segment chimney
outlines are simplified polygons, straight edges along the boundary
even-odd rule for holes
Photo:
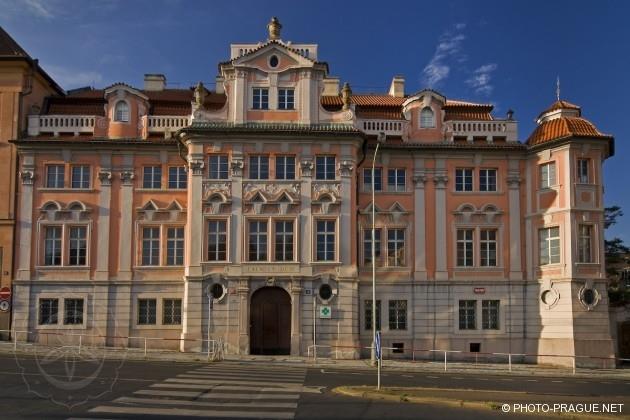
[[[339,78],[337,77],[331,77],[323,79],[324,85],[324,89],[322,95],[325,96],[338,96],[339,94]]]
[[[144,74],[144,91],[161,91],[165,89],[166,83],[166,77],[162,74]]]
[[[223,86],[224,81],[224,77],[220,76],[216,76],[215,83],[215,92],[218,94],[223,94],[225,93],[224,88],[224,84]]]
[[[404,97],[405,92],[404,91],[404,85],[405,81],[403,76],[398,75],[393,77],[390,87],[389,91],[389,95],[395,97]]]

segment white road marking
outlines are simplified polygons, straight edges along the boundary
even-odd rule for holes
[[[215,402],[193,401],[186,400],[164,399],[145,398],[121,397],[112,402],[118,403],[141,404],[168,405],[182,405],[201,406],[224,407],[228,407],[277,408],[297,408],[297,402],[267,402],[258,400],[254,400],[250,402],[241,402],[237,403],[231,402]]]
[[[229,400],[236,399],[245,399],[249,400],[254,399],[251,394],[222,393],[221,392],[205,394],[198,392],[168,391],[142,390],[133,393],[139,395],[166,396],[194,397],[200,399],[225,399]],[[298,399],[300,394],[266,394],[257,397],[259,398],[279,400],[286,399]]]
[[[215,379],[203,379],[183,378],[177,377],[179,378],[170,378],[165,380],[164,382],[184,383],[195,384],[218,385],[254,385],[264,386],[268,388],[273,387],[284,388],[288,387],[301,386],[301,382],[267,382],[253,381],[241,380],[223,379],[219,378]],[[252,387],[256,390],[256,386]]]
[[[283,419],[293,419],[295,413],[291,412],[235,411],[199,410],[184,409],[178,408],[161,408],[139,407],[98,406],[88,411],[98,413],[132,414],[137,415],[174,416],[181,417],[185,416],[194,417],[248,418]]]
[[[553,380],[550,382],[555,383],[563,383],[563,381],[557,380]]]

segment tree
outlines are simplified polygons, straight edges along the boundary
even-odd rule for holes
[[[605,260],[607,277],[609,278],[609,288],[608,292],[611,305],[620,305],[624,304],[630,300],[630,290],[624,290],[624,285],[620,285],[618,281],[619,269],[625,263],[624,258],[630,252],[630,248],[626,246],[621,238],[615,237],[611,239],[605,239],[604,243],[605,247]],[[623,212],[620,207],[615,205],[604,209],[604,228],[607,229],[616,223],[618,218],[623,216]]]
[[[606,207],[604,210],[604,228],[607,229],[612,225],[616,224],[618,217],[622,217],[624,213],[619,206],[615,205],[610,207]]]

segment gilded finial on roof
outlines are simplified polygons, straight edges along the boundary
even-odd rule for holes
[[[280,39],[280,32],[282,28],[282,26],[277,18],[278,17],[273,16],[267,26],[268,32],[268,39],[271,40],[275,40]]]
[[[346,81],[343,86],[341,93],[343,105],[343,110],[348,110],[350,107],[350,99],[352,92],[350,86]]]
[[[197,85],[194,91],[195,105],[199,108],[203,107],[203,104],[205,100],[205,98],[207,94],[202,82],[200,80]]]

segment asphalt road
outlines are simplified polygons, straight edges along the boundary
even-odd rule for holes
[[[533,418],[525,415],[505,414],[500,411],[480,410],[429,403],[425,404],[396,403],[341,396],[330,391],[338,385],[374,385],[375,373],[369,369],[313,368],[300,363],[233,362],[203,363],[98,360],[61,352],[38,358],[24,356],[0,355],[0,418],[55,419],[82,418],[261,418],[356,419],[434,418],[445,419],[477,418]],[[478,374],[386,371],[382,376],[383,386],[409,386],[456,390],[480,390],[474,393],[476,398],[483,398],[484,391],[508,391],[535,402],[544,395],[546,401],[578,400],[623,403],[625,407],[623,416],[630,418],[630,379],[577,378],[565,377],[559,378],[506,375],[487,376]],[[509,392],[504,402],[511,401]]]

